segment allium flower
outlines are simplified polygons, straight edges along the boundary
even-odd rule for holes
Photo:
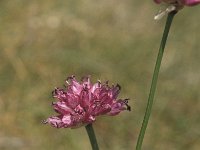
[[[181,9],[185,6],[193,6],[199,4],[200,4],[200,0],[154,0],[154,2],[158,4],[163,3],[168,4],[167,8],[164,10],[159,12],[154,18],[155,20],[159,20],[161,18],[165,15],[171,12],[176,10],[177,11]]]
[[[160,4],[162,2],[169,4],[172,4],[176,6],[179,5],[185,6],[184,5],[188,6],[192,6],[196,5],[200,3],[200,0],[153,0],[157,3]]]
[[[193,6],[199,4],[200,4],[200,0],[182,0],[182,3],[185,5],[189,6]]]
[[[53,97],[57,99],[57,102],[53,102],[52,105],[54,109],[59,115],[50,117],[43,123],[50,123],[53,127],[62,128],[74,128],[89,124],[95,121],[96,116],[103,115],[108,115],[113,116],[118,114],[122,111],[131,109],[128,103],[128,99],[121,99],[117,100],[118,95],[120,91],[120,86],[118,85],[110,87],[107,82],[103,84],[99,81],[93,85],[90,81],[90,78],[88,77],[83,78],[81,84],[76,80],[74,76],[67,78],[66,83],[68,84],[65,89],[57,88],[53,91]]]

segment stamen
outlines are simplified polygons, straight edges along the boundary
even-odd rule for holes
[[[118,84],[115,86],[119,88],[119,90],[121,90],[121,86]]]
[[[52,105],[56,105],[56,102],[52,102]]]
[[[126,104],[128,112],[129,111],[131,111],[131,107],[127,104]]]
[[[48,123],[47,120],[42,120],[42,122],[40,123],[47,124]]]
[[[69,81],[67,80],[69,80],[68,78],[65,82],[68,84],[66,85],[70,85]]]
[[[126,106],[128,111],[131,111],[131,108],[128,104],[128,100],[130,99],[126,99],[125,98],[124,103]]]

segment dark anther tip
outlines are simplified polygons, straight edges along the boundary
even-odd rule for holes
[[[119,88],[119,90],[121,90],[121,86],[118,84],[115,86]]]

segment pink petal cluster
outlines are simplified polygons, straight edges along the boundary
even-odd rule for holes
[[[67,85],[65,89],[60,88],[56,88],[53,92],[53,97],[57,99],[57,102],[53,102],[52,105],[54,109],[58,114],[57,116],[53,116],[44,121],[44,123],[48,123],[57,128],[74,128],[89,124],[95,121],[96,116],[103,115],[109,115],[113,116],[118,114],[124,110],[130,110],[130,106],[128,104],[128,99],[121,99],[117,100],[117,97],[120,91],[120,86],[118,85],[110,87],[107,82],[103,84],[99,81],[93,85],[90,81],[90,78],[88,77],[83,78],[80,84],[73,75],[66,80]]]
[[[179,5],[185,6],[183,5],[189,6],[193,6],[199,4],[200,4],[200,0],[153,0],[157,3],[160,4],[162,2],[170,4]]]
[[[189,6],[193,6],[199,4],[200,4],[200,0],[182,0],[183,4]]]

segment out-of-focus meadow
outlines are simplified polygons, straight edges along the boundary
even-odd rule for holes
[[[157,22],[152,19],[160,7],[151,1],[115,0],[103,0],[99,1],[89,0],[51,0],[37,1],[17,0],[13,1],[1,0],[0,5],[0,150],[90,150],[90,144],[84,127],[76,129],[57,129],[41,124],[42,120],[55,113],[51,107],[52,98],[51,91],[57,86],[62,87],[67,76],[74,74],[79,79],[85,75],[91,75],[93,82],[99,79],[103,81],[108,80],[112,83],[119,83],[122,87],[120,98],[130,98],[131,112],[123,112],[119,115],[114,117],[99,117],[95,123],[94,127],[101,150],[130,150],[135,148],[145,109],[153,70],[166,17]],[[177,14],[173,23],[161,69],[155,101],[152,114],[144,141],[143,150],[200,150],[200,65],[200,36],[199,23],[200,5],[192,8],[185,8]]]

